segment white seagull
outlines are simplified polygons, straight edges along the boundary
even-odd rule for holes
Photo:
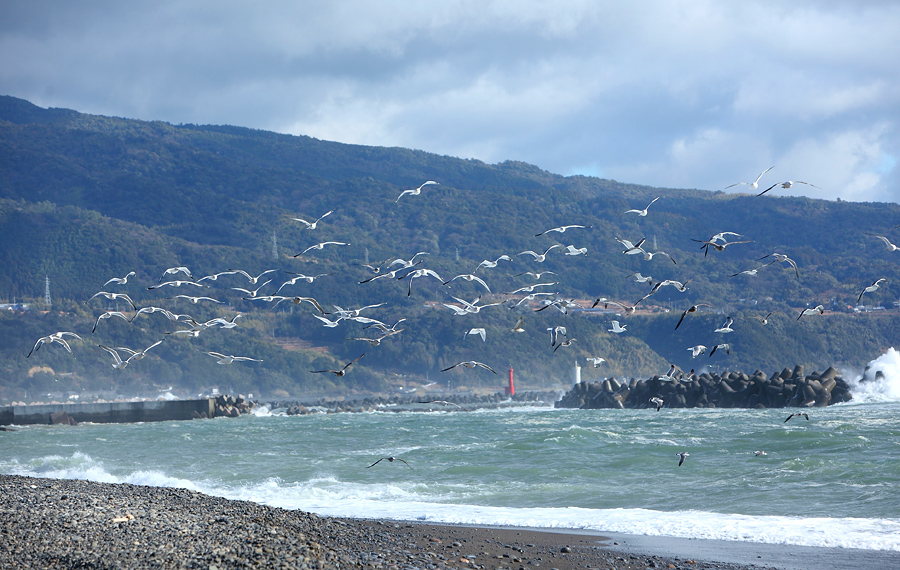
[[[543,275],[548,274],[556,275],[556,273],[552,271],[534,272],[528,271],[515,275],[515,277],[519,277],[525,275],[531,276],[536,280],[541,279]]]
[[[111,284],[116,284],[123,285],[127,283],[129,277],[136,275],[136,274],[133,270],[123,277],[119,278],[115,277],[108,280],[102,287]]]
[[[689,453],[685,452],[676,453],[680,458],[678,465],[679,467],[683,464],[686,458],[689,457]]]
[[[760,261],[767,258],[767,257],[774,256],[778,262],[784,263],[788,263],[795,269],[795,273],[798,279],[800,278],[799,274],[799,270],[797,265],[795,261],[784,254],[773,252],[773,253],[758,259],[757,261]]]
[[[296,284],[297,281],[303,280],[308,283],[312,283],[319,277],[332,275],[335,273],[327,273],[310,276],[303,274],[296,273],[290,272],[285,272],[296,276],[282,284],[274,294],[278,294],[283,287]]]
[[[631,209],[624,212],[622,214],[635,213],[642,217],[648,216],[648,210],[651,205],[661,197],[655,197],[643,210],[635,209]]]
[[[865,287],[859,295],[857,303],[858,305],[861,301],[862,296],[866,293],[873,292],[879,288],[881,284],[887,281],[886,277],[877,279],[872,285]]]
[[[642,249],[643,256],[645,261],[651,261],[655,255],[661,255],[669,259],[673,264],[677,265],[677,263],[671,255],[666,252],[662,251],[650,252]]]
[[[426,276],[430,276],[435,278],[443,284],[444,280],[434,271],[430,269],[417,269],[398,279],[403,279],[409,276],[408,296],[411,296],[411,286],[413,279]]]
[[[594,368],[597,368],[601,363],[606,362],[606,359],[602,357],[587,357],[586,360],[592,363]]]
[[[262,360],[257,359],[249,357],[238,356],[230,355],[226,355],[221,353],[210,351],[208,351],[205,353],[217,359],[217,364],[230,364],[237,361],[245,361],[262,362]]]
[[[102,345],[97,345],[102,349],[108,352],[113,358],[113,362],[112,367],[119,370],[126,368],[130,361],[131,357],[123,361],[118,353],[116,349],[112,348]]]
[[[320,243],[310,246],[301,252],[292,256],[292,257],[296,258],[314,249],[318,250],[322,250],[326,246],[331,245],[346,246],[351,245],[348,243],[333,241],[328,241]]]
[[[710,357],[719,349],[725,350],[726,354],[730,354],[731,346],[730,344],[726,343],[720,343],[722,344],[718,344],[713,347],[709,354]]]
[[[230,269],[227,271],[232,272],[232,271],[236,274],[240,274],[244,276],[249,280],[250,284],[257,284],[260,278],[269,273],[276,272],[276,269],[271,269],[264,271],[255,277],[250,275],[246,271],[238,269]]]
[[[80,336],[73,332],[64,331],[60,331],[38,339],[26,357],[26,358],[30,357],[32,353],[39,349],[44,343],[58,343],[64,347],[69,353],[74,355],[70,347],[63,337],[67,335],[72,336],[80,340],[84,340]]]
[[[574,245],[567,245],[565,248],[566,250],[564,254],[571,256],[582,255],[586,255],[587,251],[587,247],[575,248]]]
[[[776,187],[780,185],[784,189],[790,189],[793,185],[798,183],[808,185],[815,188],[821,189],[821,188],[812,184],[806,182],[800,181],[786,181],[784,182],[776,183],[771,186],[757,195],[757,196],[761,196]]]
[[[100,315],[97,319],[93,328],[91,332],[93,334],[95,332],[98,325],[101,320],[110,318],[114,316],[121,318],[127,322],[131,322],[134,317],[130,317],[119,311],[106,311]]]
[[[619,321],[615,320],[610,322],[612,328],[607,331],[617,334],[621,333],[626,332],[627,325],[620,325]]]
[[[486,330],[483,328],[471,328],[470,330],[464,333],[464,338],[470,335],[477,335],[481,337],[483,342],[487,341],[486,340]]]
[[[690,347],[686,350],[692,351],[692,358],[695,358],[700,355],[706,352],[707,347],[703,345],[697,345]]]
[[[463,366],[467,368],[474,368],[477,366],[484,368],[490,371],[495,374],[497,374],[497,372],[487,365],[480,362],[474,361],[463,361],[442,370],[442,372],[450,370],[460,366]]]
[[[641,238],[641,240],[635,244],[628,240],[616,237],[615,239],[626,249],[621,253],[628,255],[643,254],[644,252],[641,246],[642,246],[646,238]]]
[[[188,278],[192,280],[194,279],[189,269],[183,266],[167,268],[163,273],[158,282],[161,282],[166,275],[173,275],[179,273],[184,273]]]
[[[819,315],[824,314],[824,310],[825,310],[823,305],[819,305],[815,307],[802,310],[799,315],[797,320],[800,320],[803,316],[810,315],[818,313]]]
[[[127,352],[129,356],[126,362],[134,360],[135,361],[140,360],[146,356],[148,351],[153,348],[162,343],[164,341],[160,340],[146,348],[140,351],[136,351],[132,349],[124,347],[117,347],[112,350]]]
[[[578,228],[588,228],[593,226],[573,225],[566,225],[563,226],[552,228],[544,231],[538,234],[535,234],[535,238],[541,236],[551,232],[555,232],[564,233],[567,229]]]
[[[733,332],[731,325],[733,324],[734,320],[732,317],[728,316],[724,324],[718,328],[713,331],[719,333],[728,333]]]
[[[330,210],[312,222],[309,222],[303,219],[299,218],[292,218],[292,220],[297,221],[305,225],[307,229],[311,230],[315,230],[319,221],[320,221],[324,218],[333,213],[333,210]]]
[[[476,267],[476,271],[482,267],[489,268],[495,268],[501,260],[511,261],[511,258],[507,255],[503,255],[499,256],[496,260],[492,261],[488,260],[484,260]]]
[[[726,186],[723,190],[736,186],[741,185],[748,185],[751,190],[756,190],[758,187],[758,183],[762,176],[773,168],[775,167],[773,166],[765,170],[757,177],[755,181],[751,183],[749,182],[741,182],[733,184]]]
[[[100,291],[93,295],[89,300],[90,300],[99,296],[102,296],[110,300],[115,300],[122,299],[126,301],[131,306],[133,310],[137,310],[135,304],[127,294],[119,293],[113,293],[104,291]]]
[[[663,399],[655,396],[649,399],[649,401],[655,405],[656,405],[656,410],[659,411],[663,405],[664,402]]]
[[[180,294],[175,296],[167,299],[185,299],[193,304],[197,304],[201,301],[211,301],[220,304],[224,303],[223,302],[213,298],[205,296],[192,296]]]
[[[420,194],[423,187],[427,185],[438,185],[439,183],[435,181],[430,180],[425,182],[417,188],[406,190],[401,193],[395,201],[396,204],[400,199],[405,195],[411,195],[416,196]]]
[[[531,250],[528,250],[518,253],[519,256],[527,254],[533,256],[535,262],[541,263],[545,261],[547,253],[556,247],[562,247],[562,244],[554,244],[545,250],[543,254],[539,254]]]
[[[512,327],[509,332],[518,333],[524,332],[524,326],[523,328],[524,321],[524,317],[520,316],[516,324],[513,328]]]
[[[555,346],[560,335],[567,336],[567,331],[565,326],[557,326],[555,327],[548,327],[546,330],[550,332],[551,342],[551,346]]]
[[[174,280],[172,281],[168,281],[147,287],[148,291],[149,290],[159,289],[163,287],[180,287],[183,285],[190,285],[200,287],[209,287],[201,283],[195,281],[185,280]]]
[[[230,288],[232,289],[246,294],[243,298],[244,300],[250,299],[257,298],[258,292],[269,283],[272,281],[268,280],[260,285],[257,289],[251,291],[246,289],[235,287]]]
[[[480,278],[472,274],[462,274],[458,275],[442,284],[447,285],[453,281],[460,278],[466,280],[470,282],[474,281],[482,285],[486,289],[488,293],[491,293],[490,289],[486,282]]]
[[[900,248],[896,245],[890,242],[887,237],[876,235],[875,237],[879,238],[880,239],[885,243],[887,250],[891,252],[896,251]]]

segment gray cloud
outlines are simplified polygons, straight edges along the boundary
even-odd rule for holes
[[[107,2],[57,3],[6,1],[0,8],[0,93],[23,97],[43,106],[67,107],[87,112],[173,122],[234,124],[354,143],[409,147],[492,162],[520,159],[561,174],[585,173],[656,186],[720,189],[775,166],[762,183],[798,178],[822,188],[795,187],[785,193],[865,201],[900,201],[896,160],[900,149],[896,109],[900,107],[900,8],[889,2],[645,2],[636,7],[613,2],[451,2],[274,2],[257,4],[235,1],[129,3]]]

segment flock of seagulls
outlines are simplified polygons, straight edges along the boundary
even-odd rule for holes
[[[230,269],[195,279],[189,267],[177,266],[166,269],[155,284],[147,287],[147,291],[190,289],[207,291],[213,282],[228,276],[243,278],[247,286],[228,288],[241,294],[241,299],[255,303],[269,303],[273,308],[283,302],[309,305],[315,312],[311,315],[325,327],[334,328],[349,320],[378,328],[382,334],[374,337],[356,336],[346,340],[364,341],[375,347],[406,330],[396,328],[404,319],[400,319],[392,326],[361,314],[364,310],[382,306],[378,304],[348,310],[335,305],[333,311],[312,297],[282,295],[282,291],[302,281],[309,284],[335,274],[329,271],[312,275],[283,271],[289,276],[270,294],[261,294],[283,270],[268,269],[255,275],[240,269]],[[582,306],[578,300],[565,298],[549,289],[561,283],[556,279],[523,286],[499,295],[503,300],[481,303],[481,295],[470,301],[448,294],[448,301],[438,304],[460,317],[475,315],[487,308],[507,304],[513,309],[527,302],[536,312],[554,308],[565,316],[572,309],[611,309],[625,317],[635,314],[639,305],[666,287],[685,293],[691,280],[679,281],[670,279],[659,281],[637,272],[631,275],[635,282],[650,285],[650,291],[633,304],[600,297],[590,307]],[[434,270],[424,266],[429,252],[421,250],[408,259],[389,257],[375,265],[363,264],[371,274],[357,283],[364,285],[380,280],[407,280],[407,296],[411,296],[413,280],[429,276],[448,288],[460,281],[478,285],[489,295],[493,295],[488,276],[502,262],[512,262],[513,257],[504,254],[481,262],[469,272],[444,279]],[[152,306],[139,307],[129,295],[105,289],[126,285],[137,273],[132,271],[124,276],[109,278],[89,300],[103,298],[109,304],[127,304],[127,310],[109,309],[98,315],[91,333],[95,334],[102,321],[119,318],[131,324],[139,315],[160,313],[172,322],[187,327],[165,333],[171,335],[194,337],[211,328],[232,329],[237,327],[238,313],[230,320],[221,317],[201,323],[189,315],[179,315],[167,308]],[[544,247],[521,251],[514,255],[532,263],[544,263],[551,255],[583,256],[588,254],[588,247],[555,243]],[[736,232],[722,231],[706,239],[694,239],[704,256],[753,241]],[[673,256],[663,251],[650,249],[644,237],[634,240],[616,237],[624,256],[640,255],[647,263],[660,255],[680,267]],[[96,344],[111,356],[113,368],[122,369],[146,356],[147,352],[164,341],[159,340],[142,350]],[[800,280],[798,264],[784,253],[773,252],[756,261],[765,263],[731,275],[753,277],[776,263],[788,264]],[[57,344],[75,356],[65,337],[84,339],[73,332],[60,331],[37,340],[29,353],[28,358],[45,344]],[[686,348],[694,359],[706,353],[710,357],[718,351],[731,354],[731,344],[718,341]],[[550,327],[552,354],[573,345],[577,339],[567,337],[565,326]],[[592,229],[592,225],[566,224],[535,233],[535,237],[557,234],[574,235]],[[210,295],[177,294],[165,299],[192,303],[224,304],[222,300]],[[263,362],[257,358],[207,351],[217,364],[225,365],[240,362]],[[290,218],[309,231],[317,231],[336,210],[331,209],[311,221],[300,217]],[[328,247],[347,247],[349,243],[342,241],[320,241],[289,257],[300,258]],[[440,371],[481,368],[497,374],[490,365],[475,360],[462,360]],[[313,374],[331,373],[340,378],[366,354],[362,354],[337,369],[309,370]],[[401,192],[395,203],[406,197],[420,196],[425,187],[440,184],[429,179],[417,187]],[[686,317],[712,305],[703,302],[693,304],[682,312],[674,330],[679,329]],[[650,218],[650,208],[663,197],[656,196],[643,209],[626,209],[621,215],[635,214],[639,218]],[[729,315],[723,324],[711,332],[720,336],[734,332],[734,319]],[[611,319],[607,332],[618,335],[627,333],[627,323]],[[523,271],[514,276],[541,280],[547,275],[557,275],[552,271]],[[738,182],[725,188],[745,185],[755,191],[764,175],[775,167],[769,167],[751,182]],[[484,327],[469,327],[462,337],[477,336],[486,343],[487,332]],[[788,190],[794,184],[814,185],[800,181],[787,181],[771,185],[756,196],[761,196],[778,186]],[[526,332],[525,317],[519,315],[508,331],[513,334]],[[863,295],[877,290],[887,279],[879,278],[859,293],[857,303],[861,302]],[[801,310],[798,318],[825,313],[823,305]],[[685,378],[673,364],[667,377],[674,381]],[[600,355],[586,359],[596,368],[608,360]],[[884,236],[874,236],[884,242],[888,252],[900,249]],[[751,316],[766,326],[775,310],[764,316]],[[660,410],[664,403],[657,399],[652,402]],[[682,452],[679,466],[689,454]]]

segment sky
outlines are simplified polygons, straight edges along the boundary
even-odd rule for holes
[[[900,3],[889,1],[623,1],[333,1],[157,0],[153,2],[6,0],[0,4],[0,94],[24,98],[41,107],[62,107],[93,114],[182,123],[235,125],[355,144],[404,147],[487,162],[523,161],[560,175],[582,174],[659,187],[721,190],[738,182],[752,182],[768,167],[755,192],[787,180],[808,182],[769,193],[855,201],[900,202]],[[725,191],[753,191],[746,184]]]

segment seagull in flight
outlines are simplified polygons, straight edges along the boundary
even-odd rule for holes
[[[644,250],[641,248],[646,238],[641,238],[641,240],[635,244],[628,240],[616,237],[615,239],[624,247],[627,248],[621,253],[628,255],[643,254]]]
[[[573,245],[569,245],[565,246],[566,252],[563,254],[571,256],[582,255],[586,255],[587,251],[587,247],[577,248]]]
[[[247,278],[251,284],[257,284],[260,278],[269,273],[276,272],[276,269],[271,269],[264,271],[257,276],[252,276],[243,270],[237,269],[229,269],[228,271],[236,274],[240,274]]]
[[[607,330],[612,333],[619,334],[625,332],[627,325],[620,325],[619,321],[614,320],[610,323],[613,328]]]
[[[758,183],[762,176],[773,168],[774,168],[774,165],[765,170],[757,177],[755,181],[751,183],[749,182],[741,182],[729,185],[722,190],[727,189],[735,186],[742,185],[749,185],[750,190],[754,190],[758,189]]]
[[[820,314],[824,314],[824,306],[820,304],[813,308],[803,309],[800,313],[797,320],[799,321],[803,316],[816,314],[816,313]]]
[[[815,188],[821,189],[819,187],[809,183],[801,181],[787,181],[783,182],[777,183],[771,186],[757,195],[757,196],[761,196],[776,187],[780,185],[784,189],[790,189],[793,185],[798,183],[808,185]]]
[[[464,338],[470,335],[477,335],[481,337],[483,342],[487,341],[486,340],[486,330],[483,328],[471,328],[470,330],[464,333]]]
[[[594,368],[597,368],[601,363],[606,362],[606,361],[607,360],[602,357],[587,357],[586,360],[592,363]]]
[[[131,322],[133,319],[133,317],[129,317],[123,313],[119,311],[106,311],[100,315],[96,321],[94,326],[91,331],[92,335],[95,332],[98,325],[101,320],[110,318],[114,316],[121,318],[127,322]]]
[[[108,280],[102,287],[105,287],[110,284],[117,284],[122,285],[127,284],[128,278],[136,275],[135,271],[128,272],[128,274],[121,278],[114,277]]]
[[[675,454],[680,457],[680,459],[678,464],[679,468],[684,462],[687,457],[689,457],[689,453],[687,452],[682,452]]]
[[[97,345],[102,349],[108,352],[113,358],[113,362],[112,367],[115,369],[121,370],[127,367],[133,355],[123,361],[118,353],[116,349],[103,345]]]
[[[72,336],[80,340],[84,340],[80,336],[73,332],[64,331],[60,331],[38,339],[26,357],[27,358],[31,356],[31,354],[38,350],[45,343],[58,343],[64,347],[69,353],[74,355],[68,343],[65,341],[64,336]]]
[[[772,315],[778,311],[771,311],[764,317],[759,316],[757,315],[753,315],[746,317],[760,321],[762,325],[767,325],[768,321],[771,316]]]
[[[578,228],[589,228],[593,226],[573,225],[565,225],[563,226],[557,227],[549,229],[534,235],[537,237],[544,235],[551,232],[555,232],[564,233],[567,229]]]
[[[232,289],[246,294],[243,298],[244,300],[257,298],[258,292],[269,283],[272,281],[268,280],[257,287],[257,289],[251,291],[246,289],[234,287],[230,288]]]
[[[554,327],[549,327],[545,330],[549,331],[551,339],[551,347],[556,345],[559,335],[567,336],[567,330],[565,326],[556,326]]]
[[[645,261],[651,261],[655,255],[661,255],[669,259],[673,262],[673,264],[677,265],[677,263],[671,255],[663,251],[650,252],[642,249],[643,256]]]
[[[468,368],[475,368],[476,366],[484,368],[492,372],[492,373],[497,374],[497,372],[487,365],[476,361],[462,361],[440,371],[444,372],[455,368],[461,366]]]
[[[799,412],[797,413],[793,413],[789,415],[783,423],[785,423],[794,417],[804,417],[808,422],[809,418],[809,417],[807,413],[803,412]]]
[[[718,328],[713,331],[719,333],[728,333],[733,332],[731,325],[733,324],[734,320],[732,317],[728,316],[724,324]]]
[[[545,250],[543,254],[539,254],[531,250],[528,250],[518,253],[519,256],[527,254],[533,256],[535,262],[541,263],[545,261],[547,255],[552,249],[563,246],[560,244],[554,244]]]
[[[635,209],[631,209],[624,212],[622,214],[634,213],[642,217],[646,217],[648,214],[648,210],[651,205],[661,197],[655,197],[643,210]]]
[[[300,256],[314,249],[318,250],[322,250],[326,246],[330,245],[347,246],[351,244],[347,243],[334,241],[326,241],[311,246],[307,248],[301,252],[292,256],[295,258]]]
[[[764,264],[752,269],[741,271],[731,276],[734,277],[744,274],[749,276],[753,276],[757,275],[758,271],[763,268],[776,262],[774,260],[770,262],[765,264]]]
[[[575,338],[570,338],[572,339],[567,338],[567,339],[560,343],[554,348],[553,353],[555,353],[558,348],[572,346],[570,345],[578,340]]]
[[[129,354],[127,361],[135,361],[140,360],[146,356],[148,351],[153,348],[162,343],[164,341],[159,340],[148,347],[142,350],[138,351],[128,348],[124,347],[117,347],[113,349],[116,351],[121,351],[125,352]]]
[[[360,359],[366,354],[364,353],[360,355],[360,356],[346,364],[344,367],[339,370],[332,370],[328,369],[324,370],[310,371],[312,373],[324,373],[329,372],[334,374],[338,377],[342,377],[346,374],[347,368]]]
[[[292,218],[292,220],[297,221],[305,225],[307,229],[311,230],[315,230],[319,221],[320,221],[324,218],[333,213],[333,210],[330,210],[312,222],[309,222],[303,219],[299,218]]]
[[[489,268],[495,268],[501,260],[511,261],[511,258],[507,255],[503,255],[499,256],[496,260],[492,261],[488,260],[484,260],[476,267],[476,271],[482,267]]]
[[[799,274],[799,270],[797,265],[795,261],[787,256],[787,255],[776,252],[774,252],[757,260],[758,262],[771,256],[775,257],[776,261],[783,263],[788,263],[795,269],[795,273],[798,279],[800,278]]]
[[[724,251],[727,246],[737,244],[746,243],[750,243],[750,240],[745,240],[719,243],[715,240],[698,240],[692,238],[692,242],[693,241],[703,244],[700,248],[704,250],[704,256],[708,255],[709,248],[711,247],[720,252]]]
[[[553,282],[548,283],[539,283],[532,285],[522,287],[512,292],[505,294],[510,295],[514,295],[518,293],[525,292],[532,293],[535,288],[539,287],[555,285],[559,283]]]
[[[652,286],[654,284],[652,276],[644,276],[638,272],[632,275],[636,282],[641,283],[647,283]]]
[[[697,345],[690,347],[686,350],[692,351],[692,358],[696,358],[700,355],[706,353],[707,347],[703,345]]]
[[[237,273],[237,270],[229,270],[221,272],[205,276],[197,280],[197,283],[200,283],[206,280],[215,281],[221,276],[226,275],[232,275]]]
[[[237,361],[245,361],[262,362],[262,360],[257,359],[249,357],[238,356],[230,355],[226,355],[221,353],[210,351],[208,351],[205,353],[217,359],[217,364],[225,365],[230,364]]]
[[[222,304],[223,302],[213,298],[205,296],[192,296],[180,294],[173,297],[166,299],[184,299],[194,304],[198,304],[199,301],[211,301],[215,303]]]
[[[396,204],[400,199],[405,195],[409,195],[416,196],[420,195],[422,188],[427,185],[438,185],[439,183],[435,181],[430,180],[425,182],[417,188],[406,190],[401,193],[395,201]]]
[[[754,451],[754,456],[757,457],[762,456],[766,456],[767,454],[765,451],[761,450],[756,450],[758,451]]]
[[[447,285],[453,281],[460,278],[470,282],[474,281],[482,285],[486,289],[488,293],[491,293],[490,289],[486,282],[480,278],[472,274],[460,274],[442,284]]]
[[[398,461],[403,463],[412,470],[412,467],[404,460],[400,458],[394,457],[383,457],[367,467],[370,468],[376,465],[382,461],[386,460],[391,463]]]
[[[297,281],[303,280],[308,283],[312,283],[318,278],[324,276],[334,275],[334,273],[327,273],[310,276],[301,273],[285,272],[295,276],[282,284],[275,293],[277,295],[283,287],[296,284]]]
[[[886,277],[877,279],[872,285],[865,287],[859,295],[858,299],[857,304],[860,304],[862,296],[866,293],[873,292],[879,288],[881,284],[887,281]]]
[[[730,353],[731,345],[727,343],[720,343],[722,344],[718,344],[713,347],[709,354],[710,357],[719,349],[725,350],[726,354],[730,355]]]
[[[387,267],[392,267],[399,264],[403,267],[400,268],[408,268],[418,263],[421,263],[421,259],[419,262],[415,262],[415,258],[421,255],[429,255],[429,252],[416,252],[409,260],[397,259],[393,260]]]
[[[405,266],[382,274],[378,274],[357,283],[362,284],[368,283],[375,280],[383,278],[395,278],[399,272],[421,264],[424,260],[418,260],[409,267]],[[402,277],[404,277],[409,274],[407,274]]]
[[[172,281],[168,281],[147,287],[148,290],[152,290],[159,289],[165,287],[180,287],[183,285],[190,285],[200,287],[208,287],[208,286],[198,282],[189,280],[174,280]]]
[[[677,324],[676,323],[675,331],[679,327],[687,314],[697,312],[700,306],[704,306],[711,307],[711,305],[704,303],[699,303],[692,306],[684,311],[681,316]]]
[[[216,325],[220,325],[220,328],[227,329],[236,328],[237,326],[236,320],[242,317],[243,314],[237,313],[230,321],[222,317],[218,317],[205,322],[203,324],[205,328],[209,328]]]
[[[549,274],[556,275],[556,273],[552,271],[534,272],[528,271],[515,275],[515,277],[519,277],[525,275],[531,276],[536,280],[541,279],[543,275]]]
[[[886,247],[889,252],[897,251],[900,247],[890,242],[887,237],[876,235],[875,237],[879,238],[880,239],[885,243]]]
[[[413,280],[420,277],[427,276],[431,276],[435,278],[443,284],[444,280],[434,271],[430,269],[417,269],[398,279],[403,279],[409,276],[408,296],[411,296],[411,285]]]
[[[339,316],[336,320],[332,321],[324,317],[317,315],[311,315],[314,317],[323,322],[325,327],[332,328],[337,327],[339,323],[344,318]]]
[[[93,295],[89,300],[101,296],[114,301],[120,299],[124,300],[131,306],[133,310],[137,310],[135,304],[127,294],[119,293],[113,293],[104,291],[100,291]]]
[[[160,282],[168,275],[174,275],[180,273],[184,273],[190,280],[194,279],[189,269],[183,266],[167,268],[163,273],[158,282]]]
[[[656,397],[652,397],[648,400],[652,403],[656,405],[656,410],[659,411],[663,405],[664,402],[662,398]]]
[[[524,317],[520,316],[517,322],[514,326],[514,327],[510,329],[510,332],[517,333],[525,332],[524,331],[523,325],[524,321]]]

